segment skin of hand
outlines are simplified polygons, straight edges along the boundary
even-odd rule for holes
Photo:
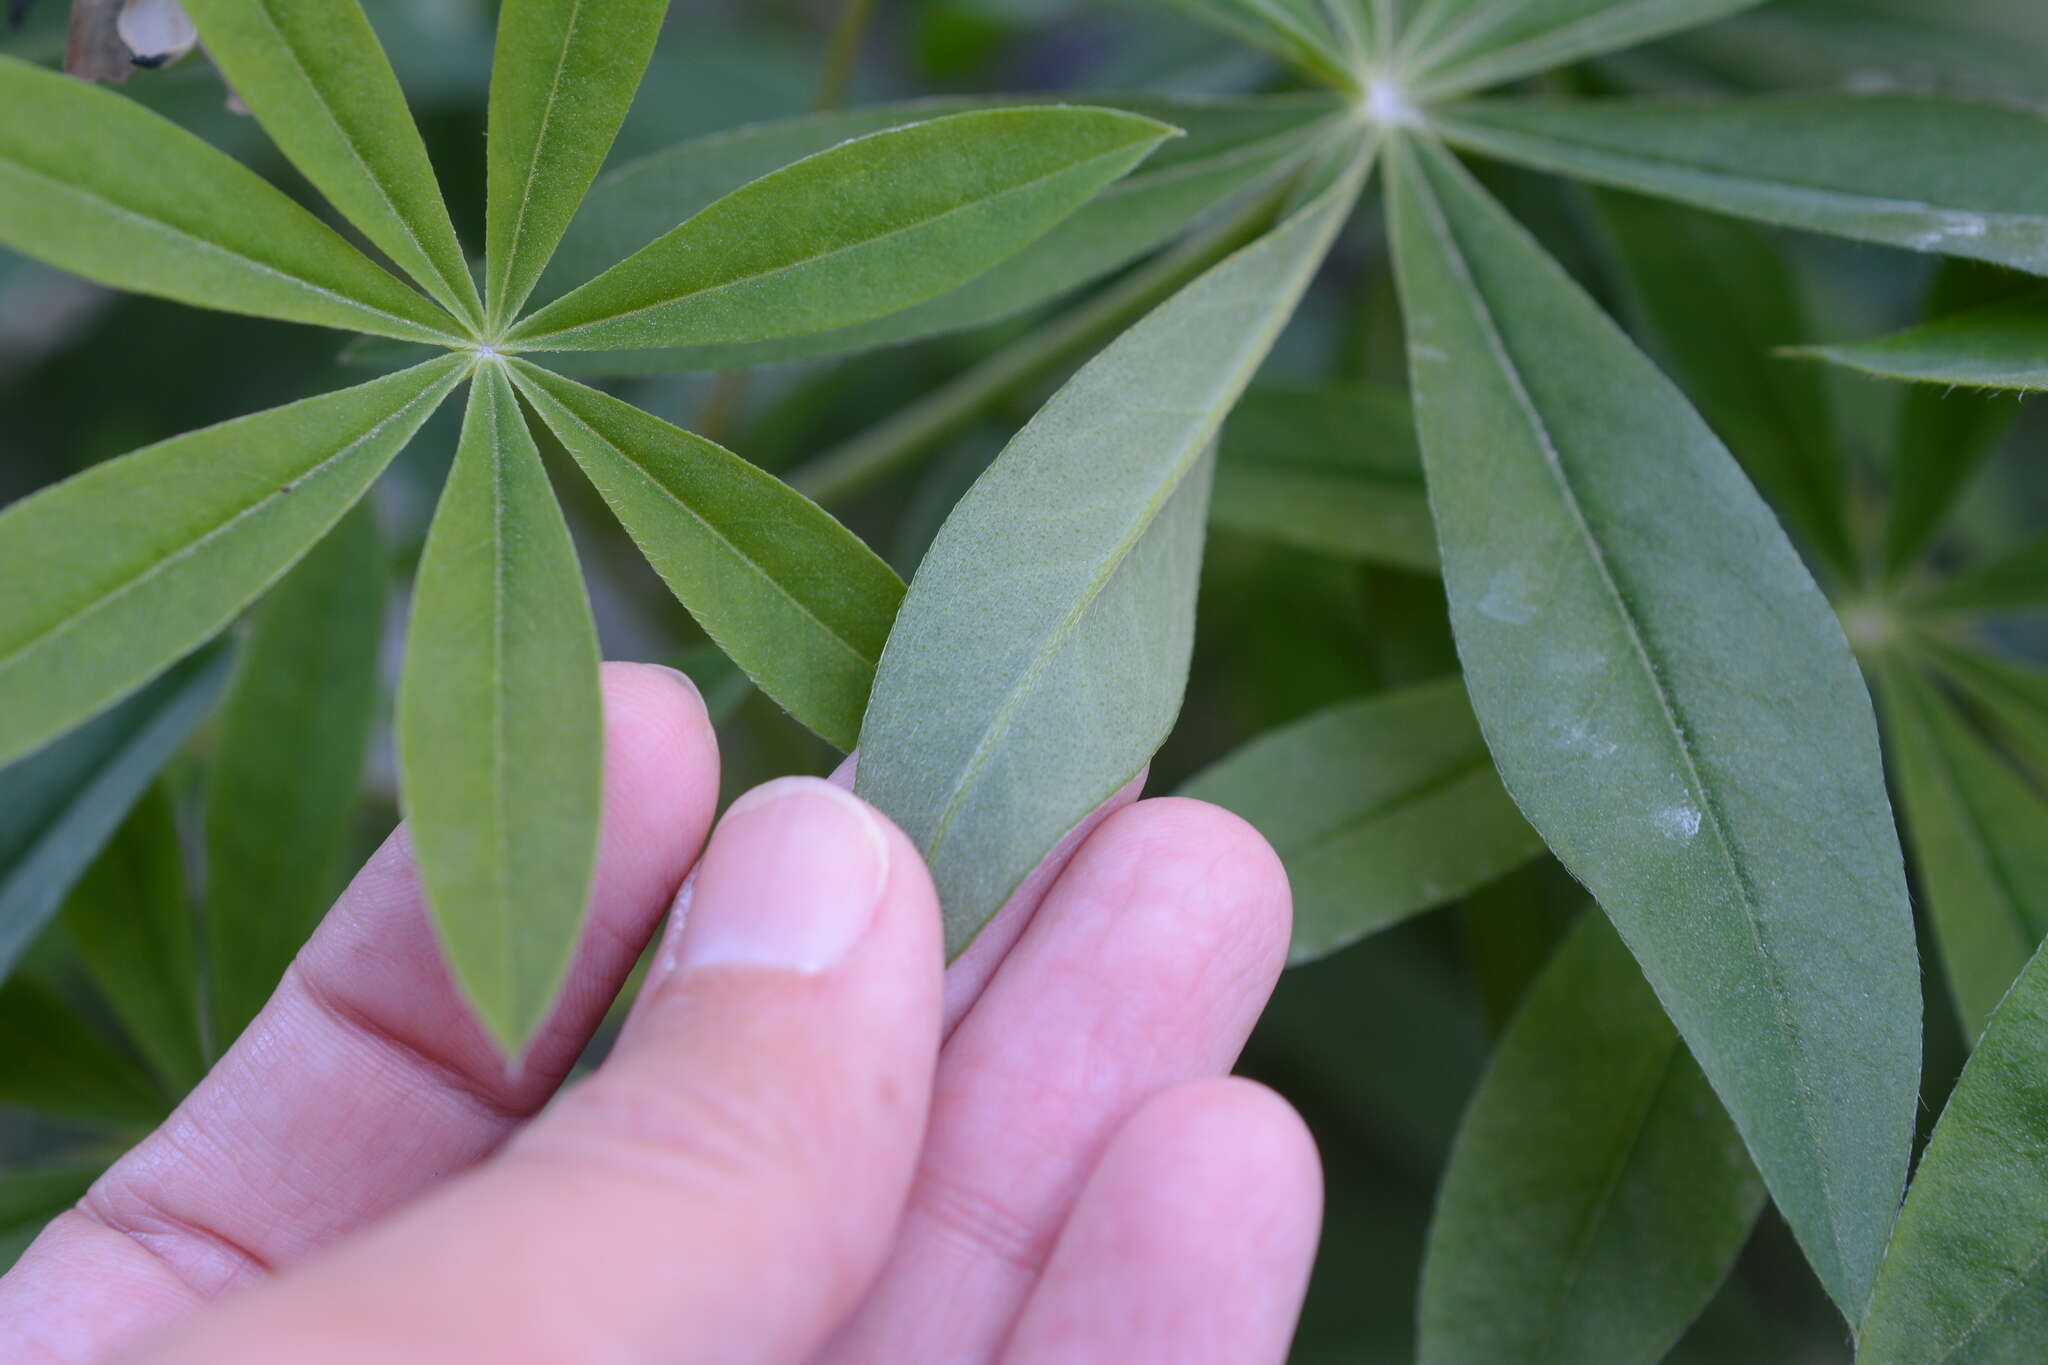
[[[803,777],[772,782],[737,800],[716,827],[717,744],[696,691],[669,670],[617,664],[606,668],[607,782],[604,831],[590,922],[559,1006],[528,1057],[509,1075],[441,968],[402,829],[369,861],[301,954],[261,1016],[164,1126],[129,1153],[0,1280],[0,1363],[540,1362],[864,1365],[886,1361],[1257,1365],[1284,1360],[1314,1251],[1321,1199],[1318,1158],[1301,1120],[1274,1094],[1227,1074],[1280,972],[1290,927],[1287,881],[1271,849],[1237,818],[1201,803],[1121,793],[1051,856],[965,956],[945,970],[933,886],[908,839],[842,786]],[[670,905],[677,909],[615,1048],[595,1073],[556,1092]]]

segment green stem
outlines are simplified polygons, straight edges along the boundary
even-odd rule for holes
[[[817,111],[830,110],[843,104],[851,84],[852,75],[868,28],[876,8],[876,0],[845,0],[833,34],[815,105]]]

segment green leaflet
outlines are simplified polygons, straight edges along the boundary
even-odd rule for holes
[[[817,334],[759,342],[642,352],[606,352],[577,357],[577,370],[615,373],[740,367],[853,351],[992,323],[1082,286],[1164,243],[1204,213],[1284,172],[1326,135],[1338,109],[1328,96],[1286,95],[1255,98],[1119,97],[1101,102],[1184,129],[1186,137],[1166,142],[1140,165],[1016,254],[945,294],[870,322]],[[943,99],[818,114],[711,135],[633,161],[599,179],[539,289],[542,296],[590,278],[746,183],[849,140],[912,122],[979,110],[1031,106],[1032,96]]]
[[[905,589],[885,563],[827,513],[777,479],[716,445],[599,392],[518,361],[511,370],[522,391],[587,474],[653,566],[722,650],[794,717],[842,749],[852,748],[883,646]]]
[[[90,469],[0,511],[0,625],[0,762],[18,756],[116,701],[216,633],[314,544],[359,497],[461,378],[462,357],[449,356],[396,375],[182,435]]]
[[[1180,794],[1221,805],[1252,823],[1282,856],[1295,897],[1291,965],[1312,961],[1399,921],[1462,895],[1543,853],[1543,844],[1502,789],[1458,679],[1451,678],[1328,708],[1291,725],[1266,733],[1191,779]]]
[[[2048,1330],[2048,1293],[2043,1292],[2048,1263],[2048,965],[2048,954],[2036,953],[1985,1029],[1929,1141],[1901,1213],[1862,1329],[1858,1365],[2013,1365],[2037,1359]]]
[[[1477,714],[1509,791],[1555,852],[1611,915],[1742,1131],[1773,1194],[1835,1301],[1853,1318],[1865,1299],[1903,1183],[1917,1092],[1920,1006],[1912,926],[1868,696],[1831,609],[1740,469],[1676,390],[1441,147],[1403,144],[1391,185],[1394,243],[1418,417],[1455,631]]]
[[[500,10],[490,89],[487,152],[486,266],[488,327],[495,336],[515,317],[540,276],[610,150],[650,58],[667,9],[667,0],[506,0]]]
[[[98,283],[200,306],[420,341],[448,338],[451,318],[376,265],[326,225],[238,163],[127,97],[0,55],[0,243]]]
[[[1411,416],[1401,394],[1364,389],[1269,389],[1252,389],[1237,406],[1223,432],[1211,506],[1212,525],[1335,556],[1434,573],[1438,560]]]
[[[161,783],[140,803],[72,892],[57,921],[64,938],[140,1054],[151,1064],[168,1095],[182,1096],[200,1081],[207,1068],[200,1015],[194,917],[172,801],[165,785]]]
[[[1490,0],[1429,0],[1402,39],[1398,65],[1418,91],[1437,97],[1493,86],[1709,22],[1758,5],[1762,0],[1521,0],[1509,5]]]
[[[1284,61],[1317,78],[1341,88],[1351,88],[1357,83],[1342,43],[1313,0],[1160,0],[1164,5],[1178,9]]]
[[[1359,192],[1362,163],[1284,224],[1202,275],[1100,353],[1054,396],[956,506],[924,558],[887,643],[863,726],[856,790],[898,822],[929,860],[946,917],[948,954],[958,953],[1058,839],[1143,767],[1173,724],[1185,683],[1208,488],[1208,453],[1219,427],[1283,326]]]
[[[186,662],[117,707],[33,755],[0,770],[0,979],[6,976],[171,757],[201,721],[225,685],[229,669],[227,652],[219,649]]]
[[[1974,565],[1930,587],[1913,591],[1910,598],[1914,607],[1972,613],[2009,613],[2048,610],[2048,537]]]
[[[2030,668],[2023,668],[1979,652],[1928,638],[1915,640],[1924,657],[1983,712],[1993,728],[2030,764],[2038,779],[2048,783],[2048,674]]]
[[[127,1130],[147,1130],[171,1110],[171,1099],[129,1056],[104,1039],[56,989],[38,978],[23,973],[0,986],[0,1103],[50,1117]]]
[[[2022,778],[1910,664],[1890,655],[1880,664],[1878,676],[1888,754],[1893,762],[1918,879],[1966,1040],[1977,1038],[1996,1005],[2048,932],[2048,799]]]
[[[1870,374],[1922,384],[2030,391],[2048,389],[2048,291],[2034,290],[2021,295],[1926,322],[1871,340],[1807,347],[1799,352]]]
[[[724,197],[593,281],[523,320],[508,337],[522,349],[581,350],[759,341],[850,326],[932,299],[1017,253],[1130,169],[1173,130],[1150,119],[1111,110],[1056,107],[961,113],[855,139],[764,177]]]
[[[207,794],[205,911],[213,1040],[225,1048],[253,1018],[332,899],[353,828],[363,763],[378,699],[378,666],[387,582],[383,550],[373,509],[367,501],[359,505],[272,590],[253,614],[233,688],[223,708]]]
[[[203,33],[208,51],[269,135],[304,174],[353,224],[471,329],[482,322],[479,296],[421,138],[387,58],[357,0],[325,0],[315,5],[282,0],[194,0],[186,7]]]
[[[486,363],[475,371],[459,450],[431,527],[419,569],[398,710],[398,739],[408,822],[429,906],[453,975],[486,1027],[511,1058],[519,1056],[551,1007],[578,943],[595,862],[602,792],[603,727],[597,638],[573,545],[511,385],[500,364]]]
[[[1762,1207],[1764,1191],[1737,1132],[1621,941],[1598,912],[1586,913],[1533,985],[1494,1053],[1454,1142],[1428,1239],[1419,1304],[1421,1364],[1630,1365],[1662,1359],[1727,1277]]]
[[[47,1164],[0,1169],[0,1275],[7,1272],[48,1221],[78,1202],[109,1163],[106,1159],[57,1160]]]
[[[1908,96],[1795,95],[1723,100],[1677,99],[1475,101],[1432,111],[1431,124],[1453,143],[1476,152],[1716,211],[1819,232],[2048,273],[2048,185],[2034,172],[2048,154],[2048,117],[2014,108]]]
[[[1847,524],[1848,485],[1837,440],[1825,372],[1772,355],[1772,350],[1808,336],[1805,303],[1785,253],[1767,235],[1754,228],[1630,195],[1597,192],[1591,197],[1601,235],[1621,266],[1619,283],[1634,331],[1678,380],[1766,497],[1832,570],[1848,574],[1857,564]]]

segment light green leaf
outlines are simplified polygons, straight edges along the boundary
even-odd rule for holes
[[[2036,952],[1982,1035],[1930,1139],[1902,1211],[1860,1335],[1859,1365],[2015,1365],[2036,1359],[2048,1329],[2048,1111],[2048,953]]]
[[[1458,678],[1451,678],[1335,706],[1259,737],[1190,780],[1180,794],[1224,806],[1254,825],[1282,857],[1295,896],[1291,965],[1316,960],[1401,920],[1467,893],[1542,853],[1544,846],[1501,787]]]
[[[1671,384],[1441,147],[1403,145],[1392,183],[1394,241],[1418,418],[1458,647],[1479,719],[1508,789],[1569,870],[1600,898],[1735,1119],[1777,1201],[1835,1301],[1853,1318],[1866,1298],[1904,1178],[1917,1094],[1920,1005],[1911,919],[1868,695],[1831,609],[1738,466]]]
[[[1098,279],[1171,239],[1195,219],[1247,189],[1275,180],[1327,135],[1339,110],[1328,96],[1285,95],[1254,98],[1181,98],[1117,96],[1100,101],[1186,130],[1186,137],[1165,143],[1130,174],[1115,182],[1021,251],[947,293],[882,318],[826,332],[771,341],[644,352],[610,352],[578,359],[577,367],[614,373],[735,368],[853,351],[996,322]],[[639,159],[601,177],[541,285],[542,296],[588,279],[734,190],[796,161],[860,136],[951,114],[1033,105],[1033,96],[943,99],[813,115],[711,135]]]
[[[1284,224],[1199,277],[1103,351],[1056,394],[957,505],[924,558],[884,652],[863,727],[856,790],[898,822],[930,861],[946,918],[948,954],[959,952],[1059,838],[1145,766],[1173,723],[1184,688],[1209,483],[1207,455],[1224,420],[1293,310],[1359,191],[1362,163]]]
[[[2016,108],[1909,96],[1801,95],[1729,99],[1527,100],[1472,102],[1432,111],[1431,124],[1453,143],[1479,153],[1737,216],[1914,250],[1981,260],[2039,274],[2048,273],[2048,183],[2034,172],[2048,154],[2048,117]]]
[[[88,470],[0,511],[0,633],[0,762],[18,756],[110,705],[216,633],[310,548],[360,496],[461,378],[462,358],[451,356],[369,383],[182,435]]]
[[[161,782],[141,802],[69,896],[57,921],[64,938],[137,1050],[151,1064],[169,1094],[180,1097],[199,1081],[206,1069],[199,1005],[195,922],[172,800]]]
[[[226,651],[214,651],[187,662],[122,704],[36,754],[0,770],[0,978],[5,978],[165,765],[206,714],[225,685],[229,669]]]
[[[475,372],[460,445],[420,562],[398,710],[398,737],[406,811],[430,910],[454,976],[480,1018],[509,1056],[517,1058],[547,1015],[579,940],[594,867],[601,803],[603,732],[597,639],[574,548],[512,387],[498,364],[485,364]]]
[[[48,1222],[80,1200],[110,1162],[104,1158],[57,1160],[44,1165],[24,1166],[0,1170],[0,1274],[5,1274]]]
[[[388,579],[373,507],[366,501],[358,506],[275,587],[255,611],[215,743],[207,800],[205,910],[213,1039],[225,1048],[252,1020],[331,901],[353,829],[363,762],[378,698],[378,665]]]
[[[1787,256],[1769,236],[1751,227],[1630,195],[1599,192],[1592,196],[1597,225],[1619,264],[1619,285],[1636,334],[1681,384],[1773,506],[1831,570],[1847,573],[1857,564],[1847,525],[1848,484],[1837,443],[1825,372],[1772,355],[1772,350],[1802,339],[1809,333],[1805,306]]]
[[[1364,389],[1271,389],[1252,389],[1238,405],[1224,429],[1211,504],[1212,525],[1343,558],[1435,572],[1437,556],[1411,416],[1400,394]]]
[[[1758,5],[1762,0],[1524,0],[1506,5],[1495,0],[1436,0],[1425,5],[1404,37],[1397,65],[1417,91],[1436,97],[1494,86],[1715,20]]]
[[[667,9],[667,0],[506,0],[500,10],[489,103],[486,233],[487,316],[493,336],[511,322],[534,287],[608,154],[648,64]]]
[[[1764,1189],[1733,1125],[1620,939],[1598,912],[1588,912],[1560,947],[1512,1019],[1473,1097],[1451,1151],[1425,1253],[1419,1303],[1420,1365],[1569,1362],[1573,1365],[1630,1365],[1662,1359],[1726,1279],[1762,1208]]]
[[[2048,673],[2018,666],[1980,652],[1926,637],[1914,642],[1925,657],[1984,714],[1991,727],[2029,764],[2039,780],[2048,783]]]
[[[1872,375],[1921,384],[2004,390],[2037,391],[2048,389],[2048,291],[2030,291],[2022,295],[1924,322],[1891,334],[1867,340],[1801,348],[1799,352]]]
[[[21,974],[0,987],[0,1103],[49,1117],[130,1130],[151,1128],[171,1110],[171,1100],[132,1058],[107,1041],[53,987],[34,977]]]
[[[1980,562],[1911,595],[1913,605],[1920,608],[1987,614],[2048,611],[2048,536],[2006,553]]]
[[[723,651],[793,716],[844,750],[853,746],[881,652],[904,591],[900,578],[877,556],[816,504],[730,452],[602,393],[517,361],[511,371],[527,398],[586,472],[655,569]]]
[[[302,173],[362,232],[471,329],[481,325],[481,303],[422,140],[381,44],[356,0],[326,0],[312,5],[284,0],[190,0],[186,7],[199,27],[209,53],[262,126]]]
[[[1174,130],[1146,118],[1111,110],[1055,107],[962,113],[854,139],[754,182],[716,202],[605,274],[524,320],[509,336],[522,349],[567,350],[684,346],[757,341],[851,326],[932,299],[1014,255],[1131,168]]]
[[[375,264],[319,220],[232,159],[132,100],[70,77],[0,55],[0,244],[100,283],[200,306],[420,341],[449,337],[453,319]]]

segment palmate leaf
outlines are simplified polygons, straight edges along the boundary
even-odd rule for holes
[[[183,664],[120,705],[39,752],[0,771],[0,978],[4,978],[73,888],[168,761],[203,718],[226,684],[230,664],[226,650],[215,650]]]
[[[1925,322],[1878,338],[1802,348],[1801,353],[1879,377],[1924,384],[2000,390],[2048,391],[2048,290],[2031,290],[2021,295]]]
[[[61,1160],[0,1170],[0,1274],[5,1274],[48,1222],[80,1200],[110,1161],[101,1157]]]
[[[209,53],[259,122],[300,171],[358,228],[468,327],[481,326],[481,301],[422,141],[382,46],[356,0],[327,0],[311,5],[284,0],[193,0],[185,6],[200,29]]]
[[[1147,118],[1112,110],[1058,107],[962,113],[859,138],[798,162],[729,194],[595,280],[522,320],[507,340],[525,350],[577,350],[748,342],[850,326],[932,299],[1016,253],[1129,170],[1174,130]]]
[[[649,61],[667,9],[667,0],[508,0],[501,6],[491,77],[487,150],[486,295],[490,331],[495,335],[511,321],[529,295],[610,150]]]
[[[131,1131],[148,1130],[172,1109],[172,1098],[129,1055],[113,1046],[50,983],[24,972],[0,985],[0,1103],[49,1117]]]
[[[349,839],[378,691],[379,657],[387,583],[384,555],[373,507],[366,501],[357,506],[270,592],[253,614],[232,688],[222,709],[207,790],[205,919],[213,1038],[222,1046],[237,1037],[255,1016],[331,900]]]
[[[314,544],[358,498],[460,380],[464,360],[451,355],[389,377],[169,439],[93,468],[0,511],[0,625],[0,762],[18,756],[112,704],[216,633]]]
[[[1763,0],[1523,0],[1509,5],[1487,0],[1426,0],[1403,38],[1398,63],[1415,89],[1436,97],[1493,86],[1695,26],[1754,7]]]
[[[431,343],[449,337],[452,318],[372,262],[331,229],[240,164],[130,98],[0,55],[0,244],[105,285],[206,307]]]
[[[1862,1330],[1858,1360],[1863,1365],[2007,1365],[2036,1359],[2048,1328],[2048,1102],[2048,952],[2037,952],[1990,1020],[1935,1127],[1900,1215]]]
[[[459,450],[430,530],[419,568],[398,709],[398,742],[408,823],[430,909],[453,975],[486,1027],[510,1056],[517,1057],[546,1016],[578,942],[595,862],[601,802],[603,729],[597,637],[573,544],[513,390],[500,364],[486,362],[474,372]]]
[[[1421,1365],[1492,1365],[1504,1361],[1629,1365],[1661,1359],[1725,1280],[1763,1205],[1764,1190],[1734,1127],[1624,945],[1598,912],[1588,912],[1562,944],[1515,1013],[1468,1108],[1450,1156],[1429,1234],[1419,1305]]]
[[[1909,599],[1915,607],[1972,614],[2004,614],[2048,610],[2048,536],[1969,567],[1948,578],[1912,592]]]
[[[1223,806],[1255,825],[1283,859],[1295,898],[1291,965],[1313,961],[1405,918],[1456,898],[1540,855],[1544,846],[1501,787],[1458,678],[1451,678],[1336,706],[1261,736],[1191,779],[1180,794]]]
[[[1881,713],[1922,893],[1966,1041],[1976,1039],[1998,1002],[2048,933],[2048,799],[2008,764],[1910,663],[1891,655],[1879,667]]]
[[[1853,1318],[1866,1298],[1904,1178],[1918,1082],[1920,1000],[1912,926],[1867,692],[1831,609],[1740,469],[1675,389],[1441,147],[1404,143],[1394,163],[1390,210],[1417,411],[1455,631],[1475,709],[1508,790],[1568,869],[1601,900],[1735,1119],[1777,1201],[1835,1301]]]
[[[1994,732],[2029,765],[2039,781],[2048,783],[2048,673],[2018,666],[1969,648],[1960,647],[1941,639],[1917,638],[1914,645],[1924,659],[1981,711]]]
[[[1158,0],[1162,4],[1189,14],[1326,82],[1345,88],[1355,84],[1342,41],[1313,0]]]
[[[518,361],[511,372],[524,394],[585,471],[650,562],[722,650],[794,717],[843,750],[853,747],[881,651],[905,589],[885,563],[827,513],[776,479],[716,445],[602,393]]]
[[[1737,216],[1914,250],[1975,259],[2040,274],[2048,273],[2048,186],[2034,171],[2048,155],[2048,116],[2010,107],[1911,96],[1800,95],[1728,99],[1478,100],[1431,111],[1431,125],[1453,144],[1489,156]]]
[[[1072,97],[1133,112],[1185,130],[1028,246],[973,279],[928,301],[856,326],[769,341],[637,352],[582,353],[568,359],[578,373],[629,373],[742,367],[853,351],[996,322],[1098,279],[1168,241],[1201,216],[1244,192],[1280,177],[1329,134],[1341,110],[1328,95],[1288,95],[1253,98]],[[835,111],[713,134],[630,162],[599,178],[537,292],[544,297],[592,277],[753,180],[856,137],[948,115],[1048,102],[1044,97],[938,98],[855,110]]]
[[[1287,320],[1359,191],[1363,165],[1348,171],[1287,222],[1198,278],[1104,350],[1055,395],[955,507],[920,566],[885,649],[862,730],[857,791],[898,822],[930,861],[946,919],[948,953],[959,953],[1054,842],[1148,763],[1178,712],[1188,664],[1212,448],[1218,429]]]

